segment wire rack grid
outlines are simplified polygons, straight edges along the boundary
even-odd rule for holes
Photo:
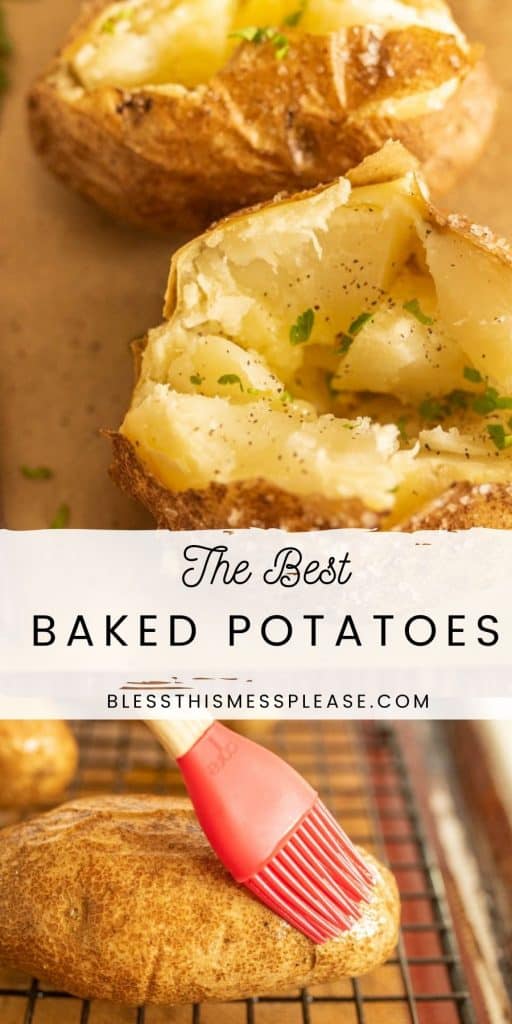
[[[230,1003],[176,1007],[142,1007],[135,1009],[79,1000],[48,988],[36,980],[0,970],[0,1024],[248,1024],[477,1024],[446,902],[443,881],[429,848],[397,731],[377,724],[313,722],[253,723],[261,739],[287,759],[312,782],[355,840],[388,863],[396,876],[402,899],[402,932],[396,956],[367,977],[358,980],[346,979],[334,984]],[[141,725],[110,722],[80,722],[75,727],[81,750],[80,770],[68,796],[106,792],[182,793],[181,780],[148,731]]]

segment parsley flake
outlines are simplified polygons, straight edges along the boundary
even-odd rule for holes
[[[121,10],[106,18],[100,28],[100,34],[113,34],[115,30],[116,25],[123,21],[128,21],[130,18],[130,13],[126,10]]]
[[[498,408],[499,394],[495,388],[487,387],[484,393],[475,397],[472,404],[473,411],[482,415],[487,415]]]
[[[307,6],[308,0],[302,0],[299,7],[294,11],[284,18],[282,24],[286,27],[295,27],[299,24],[303,17]]]
[[[325,372],[325,383],[330,396],[333,398],[337,398],[340,394],[340,390],[335,386],[334,382],[336,379],[337,374],[329,372]]]
[[[432,398],[428,398],[421,402],[419,409],[420,416],[426,420],[432,422],[444,419],[445,415],[448,410],[442,406],[438,400]]]
[[[418,299],[414,297],[414,299],[409,300],[403,304],[403,309],[410,313],[422,324],[426,326],[432,326],[435,322],[435,320],[423,312]]]
[[[455,389],[448,394],[446,400],[448,407],[448,412],[451,412],[454,407],[463,410],[467,409],[469,398],[469,393],[461,389]]]
[[[7,69],[7,62],[12,53],[12,44],[8,34],[4,9],[0,3],[0,93],[4,92],[9,87],[9,77]]]
[[[343,355],[347,354],[353,343],[355,339],[351,335],[344,332],[340,332],[340,333],[336,335],[336,341],[338,342],[338,346],[336,350],[337,354]]]
[[[50,525],[50,529],[62,529],[68,526],[70,518],[70,507],[63,502],[58,509]]]
[[[258,45],[267,42],[271,42],[275,50],[276,57],[280,60],[287,56],[289,48],[289,42],[286,36],[273,27],[269,26],[247,26],[229,34],[229,38],[236,38]]]
[[[336,335],[336,339],[338,346],[336,350],[337,354],[344,355],[348,352],[356,337],[368,322],[373,319],[373,314],[366,312],[362,312],[353,320],[348,329],[348,332],[341,331]]]
[[[196,386],[201,386],[205,379],[205,378],[198,374],[194,374],[190,376],[190,383]]]
[[[362,312],[351,324],[348,330],[348,334],[354,338],[358,335],[365,325],[373,319],[373,314],[366,312]]]
[[[315,318],[315,314],[312,308],[309,308],[298,316],[296,321],[290,329],[289,338],[291,344],[295,346],[307,342],[311,335],[313,329]]]
[[[49,467],[43,466],[31,467],[23,464],[20,468],[21,473],[26,479],[33,480],[47,480],[53,478],[53,472]]]
[[[483,383],[483,378],[478,370],[470,366],[466,366],[464,369],[464,378],[474,383]]]
[[[399,418],[397,422],[397,427],[399,432],[399,436],[402,442],[407,443],[409,442],[409,436],[406,429],[407,422],[407,418],[405,416]]]
[[[503,450],[512,447],[512,434],[506,434],[502,424],[487,424],[487,430],[493,442],[498,450]]]
[[[244,388],[241,380],[239,376],[235,374],[231,374],[227,373],[218,378],[218,384],[223,385],[238,385],[243,393]]]

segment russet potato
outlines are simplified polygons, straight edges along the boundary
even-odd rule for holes
[[[152,796],[114,796],[78,800],[0,833],[0,962],[38,977],[58,988],[79,996],[111,1000],[129,1005],[182,1003],[236,999],[365,973],[386,960],[397,942],[399,901],[393,875],[368,855],[378,874],[374,892],[357,925],[336,939],[317,947],[232,880],[211,850],[187,799]]]

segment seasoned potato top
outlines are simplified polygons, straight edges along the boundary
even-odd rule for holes
[[[84,798],[3,831],[0,844],[0,962],[32,973],[79,996],[105,998],[132,1005],[236,998],[366,972],[390,955],[397,938],[399,907],[396,885],[389,872],[372,859],[377,878],[374,893],[359,922],[348,932],[318,948],[233,881],[208,846],[188,800],[153,796]]]

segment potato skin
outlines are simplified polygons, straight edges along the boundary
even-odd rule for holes
[[[88,92],[76,83],[62,51],[31,89],[28,102],[30,131],[36,148],[52,171],[73,187],[122,220],[159,231],[198,230],[235,209],[269,199],[281,190],[300,191],[344,173],[391,138],[401,141],[422,162],[427,179],[434,190],[446,190],[479,155],[492,127],[497,95],[478,48],[465,52],[453,36],[419,27],[387,31],[374,27],[356,27],[321,37],[287,31],[291,47],[285,60],[278,61],[272,44],[241,44],[225,67],[206,84],[193,89],[169,86],[164,92],[148,87],[129,90],[106,86]],[[407,96],[440,86],[456,77],[457,90],[436,110],[405,118],[367,109],[368,103]],[[75,39],[106,4],[102,2],[87,6],[67,41]]]
[[[422,530],[441,530],[454,531],[475,528],[486,528],[512,530],[512,484],[490,484],[472,485],[465,482],[454,485],[444,494],[395,529],[404,532],[416,532]]]
[[[67,724],[61,721],[0,720],[0,808],[21,808],[51,803],[60,797],[75,774],[78,761],[78,749],[76,741]]]
[[[385,960],[396,945],[399,913],[398,893],[392,875],[381,866],[373,897],[357,927],[320,947],[287,925],[230,878],[209,847],[187,799],[149,796],[131,796],[82,799],[4,831],[0,848],[0,962],[35,975],[78,996],[112,1000],[129,1005],[182,1003],[231,999],[367,972]]]

